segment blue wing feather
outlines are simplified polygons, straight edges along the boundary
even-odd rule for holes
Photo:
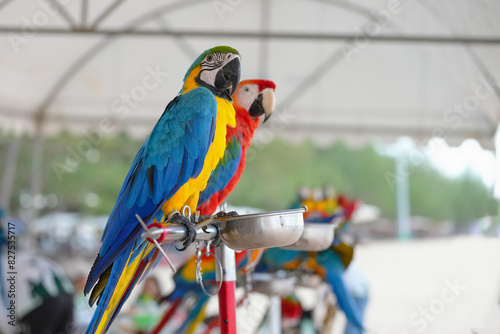
[[[327,276],[326,279],[330,284],[336,296],[338,304],[349,320],[351,322],[360,329],[363,329],[363,325],[362,316],[351,294],[347,290],[346,286],[343,279],[344,267],[340,256],[337,254],[331,248],[319,253],[317,257],[319,263],[326,271]]]
[[[141,232],[141,228],[134,214],[139,215],[148,223],[166,201],[186,182],[191,178],[197,176],[201,170],[210,145],[213,140],[217,111],[217,103],[213,95],[208,89],[200,87],[178,96],[171,101],[148,137],[138,152],[122,186],[114,208],[108,220],[102,240],[101,250],[92,268],[84,291],[88,293],[104,271],[113,264],[113,271],[117,264],[116,259]],[[154,168],[155,183],[153,189],[149,188],[147,171],[150,167]]]
[[[194,164],[194,160],[190,158],[189,154],[185,148],[185,151],[183,155],[184,158],[182,164],[182,172],[179,178],[178,183],[179,184],[183,184],[185,183],[191,178]]]

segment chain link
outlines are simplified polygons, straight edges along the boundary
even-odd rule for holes
[[[208,256],[213,256],[216,262],[215,267],[219,269],[220,281],[217,290],[212,294],[208,292],[205,288],[203,282],[201,262],[202,264],[202,253],[200,249],[200,242],[196,240],[195,244],[196,254],[195,252],[196,257],[195,261],[196,267],[195,271],[196,271],[195,275],[196,281],[201,287],[204,293],[208,296],[213,296],[217,295],[221,287],[223,279],[223,270],[222,265],[219,260],[215,255],[210,252],[210,245],[212,241],[209,241],[206,246],[206,250],[205,254],[208,258]]]
[[[201,257],[200,242],[198,241],[195,242],[196,256],[195,262],[196,264],[196,280],[197,284],[202,284],[202,274],[201,261],[202,263]]]

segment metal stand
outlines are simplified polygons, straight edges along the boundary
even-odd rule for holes
[[[270,305],[268,319],[268,324],[270,331],[271,334],[281,334],[281,323],[282,317],[281,300],[281,296],[277,295],[274,295],[270,297]]]
[[[220,334],[237,334],[236,313],[235,290],[236,282],[235,251],[222,244],[216,248],[216,255],[220,260],[222,267],[222,276],[221,278],[219,272],[216,272],[216,278],[217,282],[222,281],[220,290],[218,295],[219,309],[219,318]]]
[[[212,217],[203,222],[196,225],[196,240],[213,241],[220,232],[223,242],[215,251],[215,259],[219,262],[221,270],[216,272],[216,280],[220,283],[218,293],[220,334],[237,334],[235,290],[236,284],[236,266],[234,249],[248,250],[252,249],[284,246],[294,242],[301,236],[304,224],[302,214],[308,210],[304,208],[231,217]],[[188,235],[186,227],[179,225],[167,223],[152,223],[148,226],[137,214],[136,216],[145,231],[142,237],[155,245],[160,253],[167,259],[174,272],[176,271],[160,244],[185,240]],[[153,332],[157,334],[173,314],[169,312],[165,315],[160,324]],[[191,213],[187,206],[180,211],[183,216],[192,218]],[[273,303],[275,307],[279,307],[278,316],[281,312],[281,302],[278,296],[278,301]],[[278,323],[281,329],[281,316]],[[198,282],[203,287],[202,282]],[[280,330],[274,333],[280,333]],[[229,244],[230,248],[225,243]]]
[[[397,215],[398,237],[401,240],[407,240],[411,238],[411,216],[409,182],[408,161],[400,155],[397,155],[395,160],[396,170],[396,186],[397,208]]]

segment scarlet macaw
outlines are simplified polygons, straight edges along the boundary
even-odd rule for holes
[[[226,150],[223,158],[215,170],[209,181],[207,187],[200,196],[198,209],[201,215],[209,215],[213,214],[218,206],[222,203],[229,193],[233,190],[240,178],[246,165],[246,153],[251,144],[254,133],[259,124],[260,116],[265,115],[264,122],[270,117],[275,105],[275,95],[274,97],[275,86],[274,82],[267,80],[246,80],[241,82],[236,92],[233,97],[234,101],[233,105],[236,111],[236,128],[227,128],[226,141]]]
[[[236,111],[236,127],[227,129],[226,142],[227,140],[226,152],[211,177],[206,188],[200,196],[200,204],[198,208],[201,215],[211,215],[233,189],[239,180],[246,164],[246,151],[250,146],[252,137],[260,122],[260,116],[264,116],[264,122],[268,119],[274,109],[275,101],[274,94],[275,86],[274,82],[266,80],[246,80],[241,82],[233,97],[234,101],[233,105]],[[196,315],[203,310],[208,299],[196,282],[194,257],[174,275],[175,289],[167,299],[172,305],[161,323],[153,333],[157,333],[169,319],[183,298],[188,298],[188,291],[193,291],[197,298],[196,306],[189,315]],[[204,257],[202,263],[202,270],[205,284],[213,283],[215,279],[215,260],[211,257]],[[247,263],[248,258],[246,252],[240,252],[236,254],[236,269],[242,269]],[[195,329],[198,323],[195,319],[189,319],[185,324],[179,331],[183,331],[189,323],[190,331]],[[255,252],[252,257],[259,256]]]
[[[205,189],[210,176],[225,152],[227,126],[235,127],[235,111],[232,105],[232,95],[239,83],[240,71],[240,56],[237,50],[226,46],[220,46],[205,51],[194,61],[184,77],[184,84],[178,95],[168,104],[164,112],[137,154],[123,184],[114,208],[109,218],[102,237],[101,249],[90,272],[84,292],[88,293],[92,290],[90,301],[91,306],[98,298],[98,306],[86,333],[105,333],[109,326],[134,287],[144,274],[159,261],[158,251],[154,246],[140,237],[142,229],[135,215],[137,214],[149,225],[157,213],[163,211],[164,217],[174,210],[180,211],[183,206],[188,205],[193,212],[198,205],[199,193]],[[195,238],[194,227],[189,219],[179,214],[173,214],[170,221],[187,225],[189,232],[189,237],[184,246],[186,247]]]

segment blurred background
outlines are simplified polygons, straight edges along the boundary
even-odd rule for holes
[[[24,245],[58,262],[74,283],[85,276],[100,246],[100,236],[132,160],[169,101],[179,92],[186,69],[203,50],[218,45],[231,45],[242,54],[242,79],[264,78],[275,81],[277,104],[272,118],[257,130],[242,179],[228,200],[231,205],[261,211],[286,209],[296,199],[298,187],[329,187],[361,202],[349,232],[357,241],[355,258],[369,281],[370,297],[366,313],[366,328],[372,333],[500,333],[500,220],[497,215],[500,187],[497,183],[500,136],[500,3],[492,0],[386,0],[368,2],[353,0],[192,0],[188,1],[88,0],[41,0],[37,2],[2,0],[0,6],[0,201],[5,227],[11,220],[19,224],[19,234],[26,235]],[[458,288],[455,300],[430,313],[450,284]],[[333,331],[342,333],[341,316]],[[161,283],[161,289],[168,290],[169,283]]]

